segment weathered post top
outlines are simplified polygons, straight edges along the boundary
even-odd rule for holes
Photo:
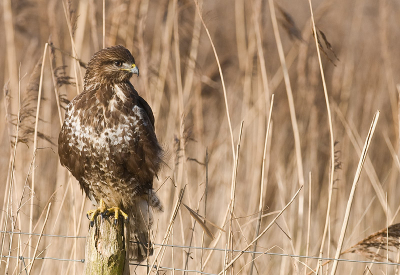
[[[93,226],[90,226],[86,241],[85,254],[85,275],[129,275],[129,261],[127,255],[127,238],[125,238],[124,221],[122,217],[119,218],[117,223],[114,223],[114,217],[106,215],[98,215],[94,221]]]

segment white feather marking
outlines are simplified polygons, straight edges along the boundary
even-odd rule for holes
[[[128,99],[127,98],[122,90],[118,85],[114,85],[114,88],[117,96],[124,102]]]

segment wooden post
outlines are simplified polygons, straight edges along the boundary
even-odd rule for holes
[[[102,219],[101,215],[98,215],[95,220],[93,226],[89,227],[88,235],[86,239],[85,256],[85,275],[96,275],[100,274],[107,275],[129,275],[129,261],[127,255],[126,242],[127,238],[125,238],[124,221],[121,216],[116,224],[114,224],[114,217],[105,215]]]

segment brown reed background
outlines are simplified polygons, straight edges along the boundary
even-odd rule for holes
[[[161,243],[181,187],[186,186],[183,202],[208,220],[223,228],[225,233],[206,222],[218,242],[211,240],[183,206],[178,214],[168,244],[243,249],[256,237],[261,187],[263,191],[261,232],[304,183],[298,197],[258,242],[257,251],[319,256],[327,211],[331,154],[328,120],[308,1],[279,0],[274,3],[293,94],[298,130],[293,131],[287,95],[268,1],[252,0],[198,1],[202,16],[210,34],[220,61],[225,83],[234,143],[232,144],[220,75],[214,53],[193,1],[106,0],[105,5],[105,46],[124,45],[133,53],[141,76],[130,81],[151,106],[156,118],[156,133],[166,152],[165,165],[155,184],[165,208],[164,213],[155,213],[154,238],[156,243]],[[0,111],[0,202],[2,206],[1,230],[69,235],[86,236],[88,222],[84,213],[93,206],[85,199],[76,182],[59,163],[56,143],[61,126],[57,100],[65,107],[65,99],[71,100],[83,86],[82,80],[85,70],[71,56],[86,62],[103,45],[103,2],[98,0],[67,1],[53,0],[2,0],[0,7],[0,65],[1,106]],[[400,2],[387,0],[317,0],[312,2],[317,28],[324,33],[334,52],[330,51],[322,37],[322,60],[331,108],[335,146],[332,203],[326,239],[323,246],[323,257],[334,257],[352,183],[365,139],[374,114],[379,109],[381,114],[355,195],[343,248],[347,249],[369,235],[399,220],[399,153],[400,31]],[[84,259],[84,240],[17,235],[2,234],[2,255],[54,257],[68,259]],[[217,273],[223,269],[225,258],[232,259],[238,253],[213,252],[208,261],[209,251],[167,248],[161,265]],[[314,269],[318,261],[275,256],[256,256],[253,274],[304,274],[311,271],[303,263]],[[30,274],[82,274],[83,263],[35,260]],[[394,274],[395,267],[340,262],[337,274],[377,273]],[[9,274],[25,274],[23,262],[3,257],[0,270]],[[227,274],[250,274],[252,256],[244,254]],[[45,55],[38,124],[36,118],[42,59],[46,42],[52,43]],[[272,93],[275,97],[264,165],[263,153]],[[298,171],[294,134],[300,137],[302,173]],[[227,212],[230,204],[233,172],[237,171],[233,214]],[[296,30],[290,23],[292,19],[302,32],[302,39],[295,38]],[[365,260],[362,256],[347,253],[343,258]],[[132,274],[144,274],[147,269],[132,267]],[[240,152],[236,163],[232,150],[236,150],[240,139]],[[394,250],[389,256],[396,261],[398,251]],[[331,264],[319,271],[331,272]],[[243,126],[241,141],[239,135],[242,120]],[[18,144],[14,147],[18,126]],[[38,139],[34,145],[36,126]],[[231,231],[233,242],[228,241]]]

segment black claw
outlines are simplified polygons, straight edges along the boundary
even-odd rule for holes
[[[91,220],[90,219],[90,218],[88,214],[86,214],[87,219]]]
[[[90,221],[90,226],[93,227],[94,225],[94,221]]]
[[[115,218],[114,219],[114,225],[116,225],[118,220]]]

